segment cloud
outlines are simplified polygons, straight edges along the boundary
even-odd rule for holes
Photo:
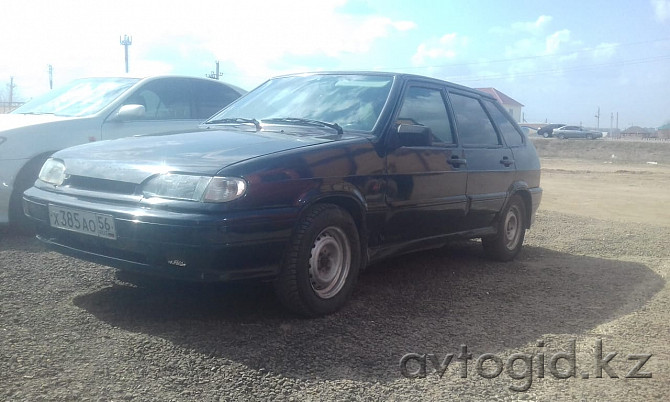
[[[607,59],[611,59],[615,54],[618,47],[618,43],[600,43],[593,51],[593,56],[594,60],[598,61],[602,61]]]
[[[562,43],[568,43],[570,40],[570,32],[567,28],[554,33],[546,38],[545,43],[545,54],[554,54],[558,52],[560,47]]]
[[[515,31],[519,31],[533,33],[538,33],[547,25],[554,19],[550,16],[542,15],[537,18],[539,19],[532,22],[517,22],[512,24],[512,29]]]
[[[653,8],[655,17],[658,21],[663,22],[670,20],[670,0],[651,0],[651,4]]]
[[[489,30],[492,34],[515,34],[520,32],[523,33],[529,33],[533,35],[539,35],[544,29],[553,19],[553,17],[545,15],[541,15],[534,21],[527,21],[515,22],[511,24],[507,27],[494,27]]]
[[[131,74],[140,76],[161,73],[207,73],[217,60],[234,69],[245,82],[240,84],[248,88],[280,72],[274,65],[289,56],[338,58],[344,55],[366,54],[377,41],[415,29],[417,25],[413,21],[393,19],[373,14],[345,14],[341,9],[347,0],[288,0],[280,2],[261,0],[230,2],[163,0],[158,7],[155,2],[120,0],[112,2],[85,2],[73,0],[22,0],[3,5],[3,15],[12,17],[3,19],[2,32],[11,33],[12,40],[0,41],[0,54],[13,55],[12,59],[0,60],[0,75],[15,76],[27,92],[28,80],[43,88],[47,80],[45,72],[48,64],[53,64],[56,82],[61,84],[77,76],[120,74],[124,71],[123,47],[119,44],[119,35],[132,35],[133,42],[129,49]],[[212,65],[205,71],[194,68],[203,62],[203,58]],[[43,82],[36,83],[35,76],[44,77]],[[192,67],[186,71],[182,69],[190,63]]]
[[[468,43],[468,38],[457,34],[458,33],[448,33],[439,38],[433,38],[426,43],[422,43],[418,46],[417,50],[411,59],[413,65],[420,66],[430,62],[443,61],[456,58],[459,53],[467,47]]]

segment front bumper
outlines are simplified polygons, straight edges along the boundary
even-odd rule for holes
[[[37,237],[53,249],[67,255],[125,270],[164,277],[195,281],[225,281],[256,278],[271,279],[277,275],[282,256],[297,216],[297,210],[285,208],[213,214],[183,213],[88,201],[65,195],[53,193],[32,187],[24,193],[24,209],[27,215],[37,222]],[[52,227],[49,221],[48,204],[113,215],[117,238],[112,240]]]

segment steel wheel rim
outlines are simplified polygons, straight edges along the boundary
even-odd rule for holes
[[[503,229],[503,233],[505,240],[505,245],[508,250],[513,250],[517,246],[522,230],[520,226],[520,212],[517,206],[513,205],[509,210],[505,218]]]
[[[309,262],[309,276],[311,286],[316,295],[323,299],[328,299],[337,295],[341,290],[346,282],[349,273],[351,262],[351,249],[346,235],[340,228],[334,227],[328,227],[321,231],[314,241],[311,251]]]

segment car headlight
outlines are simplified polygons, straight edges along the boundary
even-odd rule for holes
[[[49,158],[44,164],[41,169],[39,175],[39,179],[44,182],[52,185],[57,186],[61,185],[64,181],[66,176],[65,172],[66,168],[64,162],[57,159]]]
[[[214,203],[227,202],[241,197],[245,194],[246,188],[246,183],[242,178],[226,177],[219,177],[188,175],[179,174],[162,174],[153,178],[146,183],[143,188],[143,195],[148,198],[152,197],[156,197]]]

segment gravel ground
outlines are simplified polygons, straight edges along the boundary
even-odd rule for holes
[[[283,311],[266,285],[205,286],[168,286],[156,289],[141,289],[114,280],[114,270],[48,252],[37,240],[5,233],[0,242],[0,400],[16,401],[61,400],[205,400],[444,400],[451,398],[470,400],[670,400],[670,369],[670,291],[666,281],[670,269],[667,227],[627,225],[540,210],[535,227],[527,233],[526,247],[514,263],[496,263],[484,259],[477,241],[454,244],[444,249],[404,256],[371,267],[362,275],[352,300],[342,312],[320,319],[299,319]],[[440,378],[429,355],[425,379],[401,376],[400,359],[408,353],[418,354],[408,360],[408,373],[413,376],[422,366],[417,356],[430,353],[439,367],[448,353],[456,356]],[[642,356],[652,355],[638,374],[652,378],[624,378]],[[602,357],[617,352],[604,369],[596,370],[597,343],[602,343]],[[462,379],[463,360],[456,360],[463,344],[473,356]],[[493,355],[477,369],[477,359],[488,353]],[[510,356],[520,358],[508,372]],[[563,351],[568,358],[551,359]],[[495,379],[496,367],[505,368]]]

